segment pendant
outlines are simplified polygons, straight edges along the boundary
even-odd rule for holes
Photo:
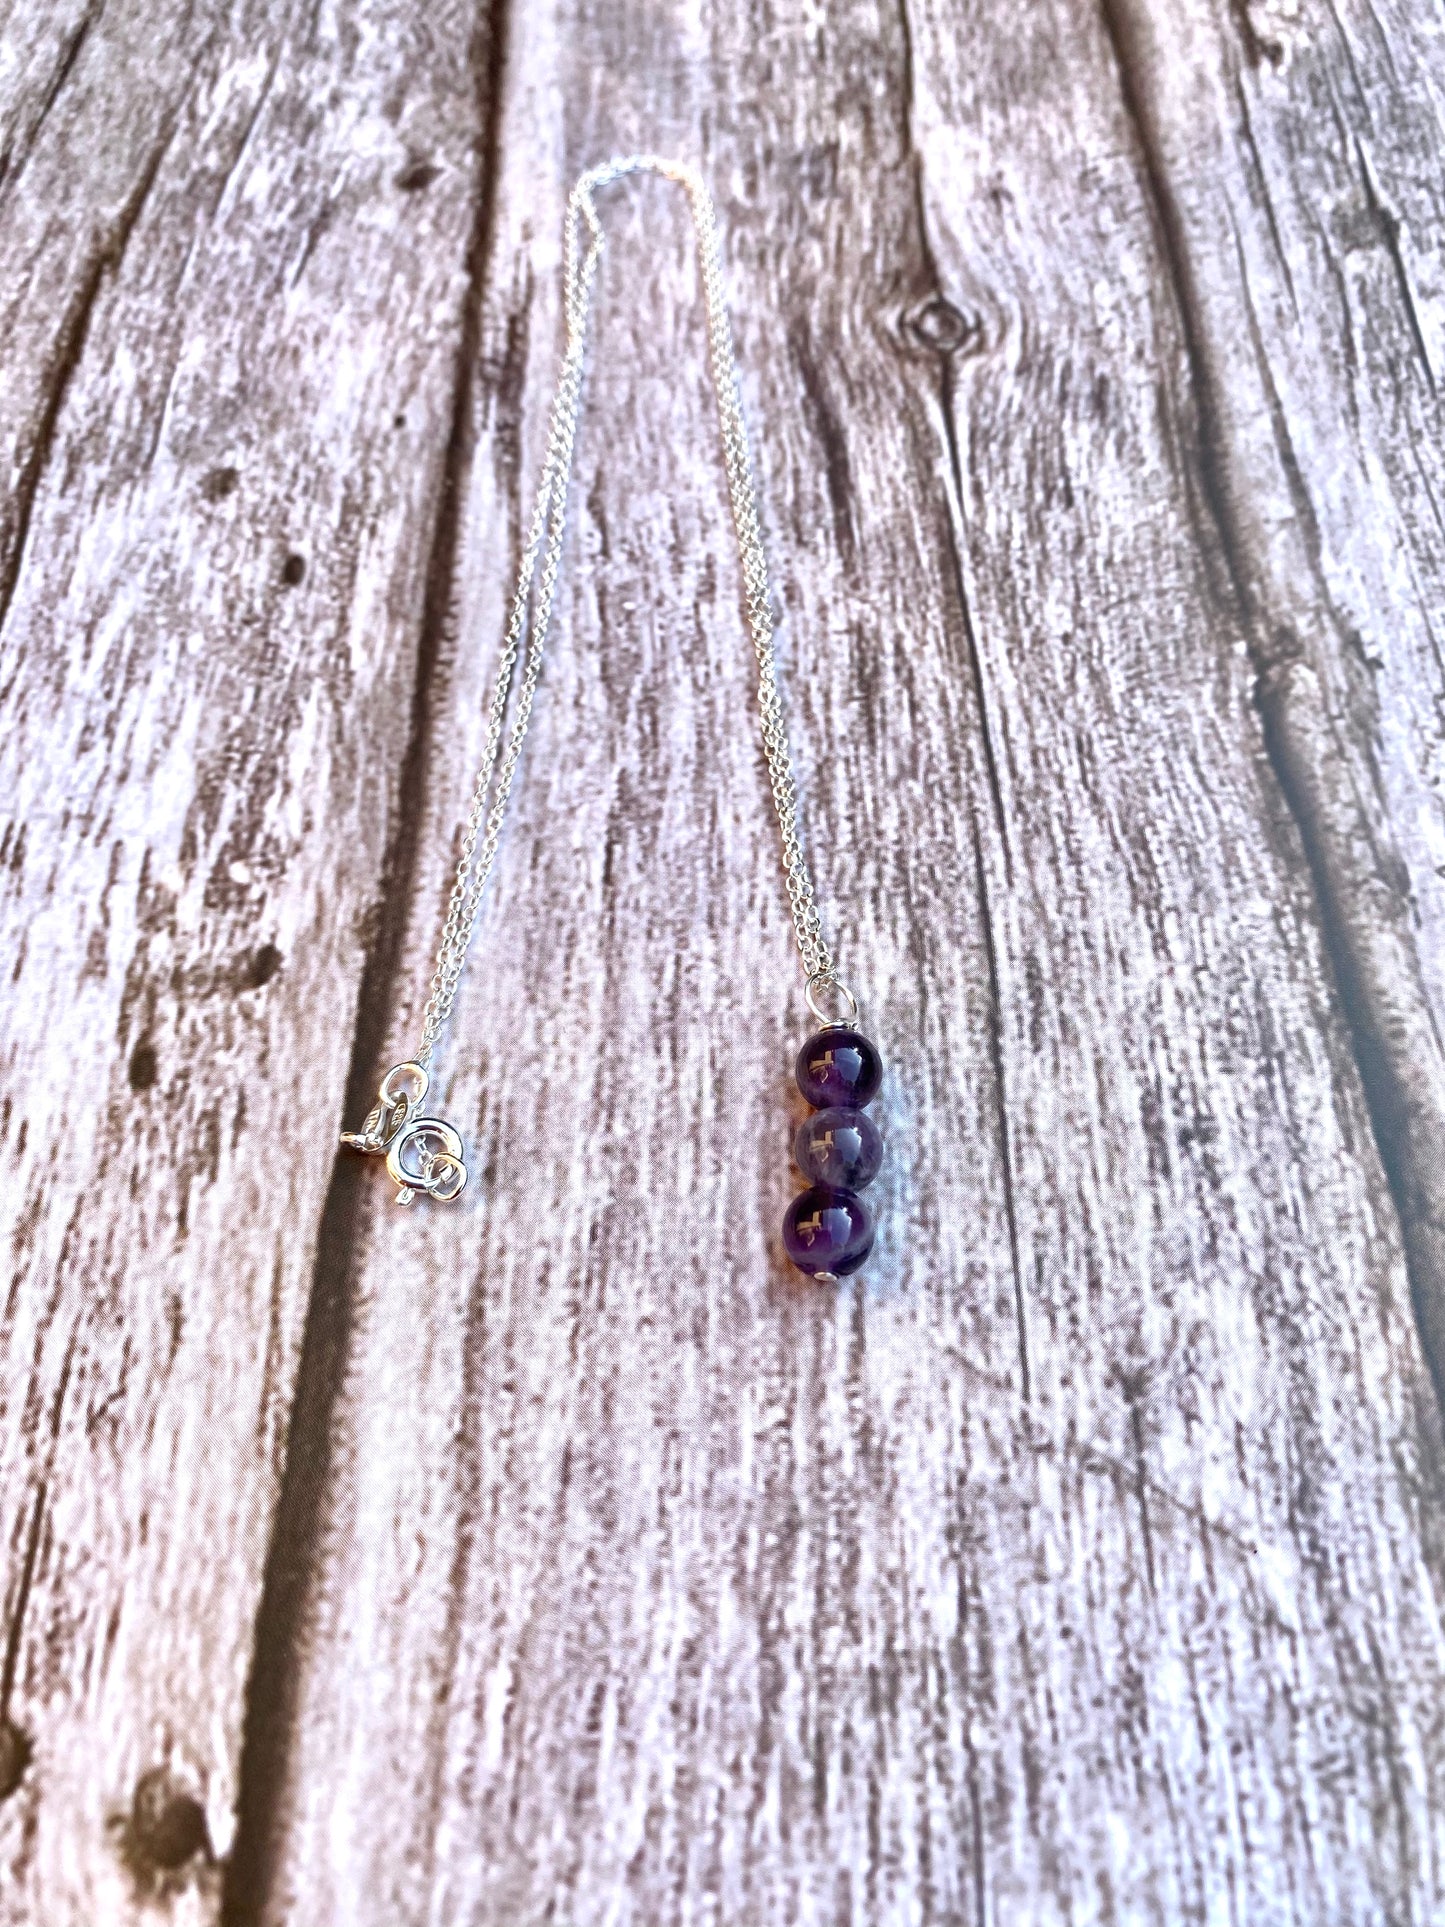
[[[821,1283],[835,1284],[864,1265],[871,1251],[875,1233],[875,1216],[858,1193],[876,1177],[883,1157],[883,1140],[865,1109],[880,1088],[882,1063],[874,1044],[850,1025],[831,1023],[804,1044],[796,1063],[797,1086],[815,1112],[797,1131],[793,1158],[811,1187],[793,1200],[783,1223],[783,1245],[792,1264]]]
[[[466,1186],[468,1174],[463,1158],[463,1143],[455,1128],[437,1118],[416,1115],[429,1087],[429,1073],[420,1063],[409,1061],[391,1068],[382,1080],[376,1104],[359,1133],[341,1132],[339,1141],[347,1147],[369,1155],[384,1155],[388,1174],[399,1187],[395,1202],[410,1205],[419,1192],[440,1202],[454,1201]]]

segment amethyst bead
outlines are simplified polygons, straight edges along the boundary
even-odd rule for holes
[[[835,1107],[861,1108],[869,1103],[879,1090],[882,1072],[881,1059],[872,1043],[852,1028],[836,1025],[823,1029],[807,1041],[798,1055],[796,1070],[797,1083],[804,1098],[816,1109]]]
[[[835,1189],[861,1190],[877,1176],[884,1148],[877,1127],[864,1111],[834,1106],[816,1113],[801,1124],[795,1137],[794,1154],[797,1165],[809,1182]]]
[[[868,1257],[874,1241],[875,1229],[872,1215],[863,1200],[848,1190],[814,1186],[793,1200],[782,1223],[784,1248],[793,1264],[808,1275],[841,1278],[859,1269]]]

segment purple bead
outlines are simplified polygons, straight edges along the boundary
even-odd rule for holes
[[[817,1112],[801,1124],[795,1138],[794,1155],[799,1169],[810,1182],[827,1187],[860,1190],[876,1177],[883,1155],[882,1139],[872,1120],[862,1110],[834,1107]]]
[[[797,1083],[806,1101],[816,1109],[835,1107],[862,1108],[878,1093],[882,1073],[881,1060],[874,1046],[858,1032],[840,1025],[827,1027],[808,1040],[798,1055],[796,1070]]]
[[[788,1256],[794,1265],[809,1275],[826,1274],[838,1279],[855,1271],[866,1261],[874,1241],[874,1220],[864,1201],[849,1190],[815,1186],[794,1199],[784,1218],[783,1241]]]

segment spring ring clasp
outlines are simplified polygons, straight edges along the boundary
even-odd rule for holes
[[[419,1193],[443,1202],[453,1202],[466,1186],[467,1174],[461,1137],[454,1128],[441,1119],[416,1115],[429,1087],[429,1073],[421,1063],[410,1060],[391,1068],[381,1081],[376,1104],[359,1133],[341,1132],[339,1141],[347,1147],[369,1155],[385,1155],[388,1174],[399,1187],[396,1202],[408,1206]]]

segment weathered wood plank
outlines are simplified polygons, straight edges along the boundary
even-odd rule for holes
[[[11,1922],[149,1919],[211,1917],[219,1873],[195,1849],[203,1824],[218,1855],[229,1847],[250,1643],[321,1211],[410,717],[424,586],[448,442],[476,188],[470,9],[263,4],[179,9],[115,0],[102,10],[12,9],[1,93],[8,165],[0,190],[0,305],[6,350],[0,413],[9,478],[0,525],[0,871],[9,992],[0,1043],[7,1288],[0,1404],[9,1765],[34,1755],[0,1811],[0,1919]]]
[[[1445,68],[1438,11],[1346,0],[1335,7],[1177,0],[1165,7],[1109,0],[1110,19],[1162,218],[1186,327],[1206,446],[1205,479],[1258,679],[1258,699],[1314,868],[1379,1137],[1402,1220],[1416,1306],[1439,1394],[1445,1400],[1445,824],[1441,777],[1445,680],[1438,630],[1445,566],[1438,449],[1445,424],[1436,380],[1445,328],[1437,234],[1445,204],[1439,172]]]
[[[1142,1391],[1140,1467],[1244,1507],[1256,1581],[1285,1545],[1296,1570],[1281,1592],[1299,1616],[1307,1702],[1279,1721],[1278,1677],[1230,1681],[1239,1733],[1270,1736],[1254,1763],[1255,1789],[1233,1788],[1242,1855],[1250,1810],[1278,1835],[1233,1899],[1229,1849],[1212,1868],[1200,1851],[1201,1791],[1181,1771],[1172,1805],[1191,1815],[1179,1833],[1145,1824],[1134,1873],[1147,1886],[1115,1896],[1122,1914],[1205,1917],[1237,1904],[1246,1919],[1403,1918],[1438,1903],[1439,1760],[1430,1694],[1413,1699],[1412,1651],[1433,1671],[1439,1566],[1412,1597],[1414,1618],[1381,1699],[1372,1628],[1395,1611],[1410,1535],[1439,1548],[1424,1497],[1440,1487],[1438,1437],[1395,1269],[1389,1338],[1369,1364],[1354,1337],[1388,1271],[1339,1181],[1339,1152],[1301,1140],[1288,1158],[1267,1149],[1274,1107],[1312,1138],[1310,1086],[1333,1087],[1342,1148],[1360,1153],[1360,1116],[1330,1024],[1285,1017],[1268,952],[1298,958],[1299,936],[1275,922],[1282,895],[1264,868],[1238,875],[1241,825],[1221,808],[1223,765],[1202,725],[1210,676],[1229,675],[1228,712],[1259,759],[1227,574],[1180,579],[1181,534],[1194,522],[1206,560],[1214,560],[1180,348],[1137,193],[1119,165],[1125,130],[1090,113],[1081,70],[1089,24],[1066,6],[1040,10],[1004,59],[977,60],[984,29],[958,36],[954,9],[915,29],[924,202],[932,250],[955,303],[980,315],[988,353],[966,362],[953,393],[970,581],[987,689],[994,690],[1005,823],[1026,826],[1014,869],[1039,869],[1040,798],[1078,787],[1058,809],[1064,827],[1047,969],[1002,855],[991,881],[1001,923],[1005,1085],[1018,1130],[1020,1193],[1053,1207],[1033,1245],[1037,1278],[1087,1275],[1099,1262],[1086,1237],[1060,1268],[1068,1199],[1056,1200],[1060,1116],[1079,1122],[1098,1103],[1085,1040],[1139,1058],[1118,1093],[1135,1092],[1098,1130],[1098,1168],[1116,1172],[1121,1128],[1143,1135],[1118,1236],[1138,1239],[1142,1198],[1153,1192],[1153,1291],[1128,1292],[1093,1362],[1096,1383],[1116,1379],[1125,1407]],[[1236,1141],[1250,1175],[1248,1215],[1191,1241],[1202,1299],[1180,1291],[1179,1218],[1167,1204],[1185,1162],[1220,1159],[1205,1188],[1233,1192],[1215,1098],[1251,1063],[1280,1084]],[[1415,1706],[1393,1765],[1361,1732],[1347,1744],[1356,1770],[1321,1804],[1305,1732],[1336,1727],[1331,1702],[1398,1707],[1397,1686]],[[1108,929],[1156,1024],[1121,1021],[1112,995],[1089,1020],[1038,997],[1036,983],[1085,984]],[[1116,580],[1177,595],[1176,611],[1142,631],[1149,660],[1131,652],[1109,588]],[[1088,547],[1103,564],[1092,595],[1079,590],[1078,500],[1125,501],[1134,477],[1128,546],[1104,516]],[[1167,1658],[1144,1699],[1166,1783],[1189,1753],[1182,1731],[1160,1739]],[[1090,856],[1106,826],[1146,925],[1133,933],[1108,864]],[[1415,1435],[1413,1474],[1378,1514],[1370,1487],[1393,1484],[1391,1434]],[[1321,1541],[1353,1550],[1375,1574],[1345,1583],[1317,1568]],[[1250,1316],[1242,1322],[1215,1295],[1219,1268],[1249,1282]],[[1046,145],[1015,131],[1022,98],[1056,138]],[[1205,790],[1221,820],[1212,854],[1195,831]],[[1095,758],[1140,787],[1094,796]],[[1294,839],[1276,823],[1270,836],[1292,879],[1301,877]],[[1100,440],[1121,466],[1078,459],[1081,433]],[[1141,443],[1119,442],[1116,415],[1127,398]],[[1181,967],[1211,992],[1175,1005]],[[1227,1452],[1249,1438],[1270,1474]],[[1396,1517],[1378,1539],[1345,1523]],[[1069,202],[1080,154],[1089,156],[1083,193]],[[1276,815],[1262,769],[1259,823]],[[1420,1800],[1398,1798],[1403,1758]],[[1000,355],[1012,364],[1002,394],[994,383]],[[1087,701],[1100,679],[1118,705]],[[1341,1609],[1356,1585],[1372,1604]],[[1071,205],[1067,242],[1053,209]],[[1031,98],[1022,75],[1050,77]],[[1157,295],[1139,303],[1142,267]],[[1063,1384],[1079,1374],[1074,1340]],[[1158,546],[1135,547],[1152,521]],[[1159,397],[1160,368],[1177,378]]]
[[[784,1071],[798,1027],[680,213],[652,186],[617,201],[556,647],[442,1086],[485,1171],[455,1215],[403,1216],[372,1186],[349,1279],[341,1393],[321,1392],[315,1566],[252,1698],[286,1709],[251,1755],[231,1911],[280,1919],[1227,1919],[1358,1922],[1426,1917],[1440,1905],[1440,1576],[1425,1494],[1439,1483],[1439,1423],[1413,1328],[1395,1215],[1335,997],[1302,846],[1268,758],[1241,621],[1202,506],[1187,350],[1111,45],[1091,9],[1043,0],[1019,19],[969,5],[881,13],[861,0],[828,12],[532,7],[509,39],[458,630],[435,683],[434,762],[386,1062],[405,1049],[418,1012],[553,361],[556,220],[571,175],[609,149],[643,145],[698,155],[716,184],[788,630],[788,683],[821,885],[891,1061],[888,1226],[868,1282],[829,1299],[789,1285],[772,1234],[787,1194]]]

